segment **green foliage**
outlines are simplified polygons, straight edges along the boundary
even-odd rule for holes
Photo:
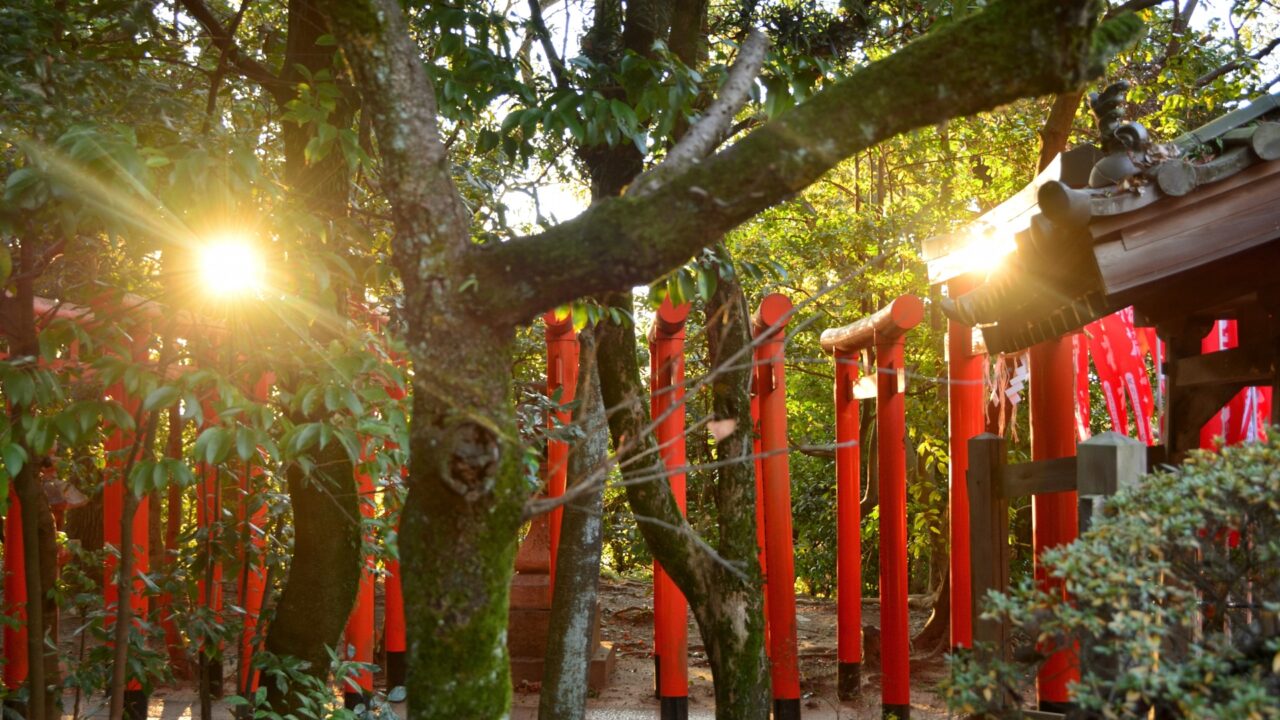
[[[1105,717],[1125,717],[1152,707],[1182,717],[1214,718],[1273,717],[1280,704],[1280,624],[1280,436],[1273,432],[1268,442],[1226,448],[1220,454],[1198,451],[1183,466],[1163,469],[1105,502],[1095,511],[1092,527],[1075,542],[1044,554],[1050,576],[1064,580],[1069,602],[1026,581],[1008,594],[992,594],[984,615],[1004,617],[1040,647],[1079,643],[1083,673],[1072,695],[1082,708]],[[1020,663],[991,662],[968,654],[953,661],[954,673],[947,686],[948,705],[957,713],[999,712],[1013,705],[1010,693],[1022,675]],[[1043,658],[1036,650],[1024,649],[1013,657],[1033,665]]]
[[[278,685],[282,695],[290,696],[295,704],[291,713],[283,715],[267,703],[267,687],[260,687],[252,696],[236,695],[226,698],[227,705],[240,711],[248,710],[247,716],[257,720],[286,720],[290,718],[305,718],[309,720],[394,720],[397,716],[390,703],[404,701],[404,688],[394,688],[389,693],[375,692],[363,703],[349,709],[344,707],[342,697],[334,693],[331,685],[308,672],[307,664],[292,658],[280,658],[264,652],[255,655],[254,666]],[[330,676],[339,687],[351,687],[359,673],[377,671],[375,666],[342,659],[338,652],[329,648]]]

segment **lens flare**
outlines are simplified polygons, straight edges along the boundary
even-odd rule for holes
[[[264,276],[264,265],[262,257],[257,248],[243,236],[225,235],[214,239],[200,249],[199,270],[202,284],[206,291],[215,296],[226,299],[254,295],[262,289]]]

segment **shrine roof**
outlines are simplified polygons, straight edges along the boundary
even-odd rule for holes
[[[981,329],[988,352],[1014,352],[1081,328],[1085,324],[1131,304],[1153,325],[1196,313],[1223,314],[1239,298],[1280,284],[1280,193],[1280,94],[1263,96],[1167,143],[1152,143],[1145,128],[1121,118],[1126,83],[1117,83],[1090,97],[1104,147],[1079,146],[1061,155],[1026,188],[957,232],[933,237],[922,244],[931,284],[938,284],[972,271],[998,254],[1009,254],[973,291],[941,301],[942,310],[952,319]]]

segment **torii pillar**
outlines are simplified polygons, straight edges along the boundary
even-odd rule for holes
[[[787,429],[785,367],[784,360],[785,328],[794,306],[786,296],[775,293],[765,297],[752,319],[757,345],[755,351],[755,382],[759,405],[763,509],[765,532],[765,553],[768,570],[765,583],[771,673],[775,720],[792,720],[800,717],[800,698],[791,504]]]
[[[651,413],[662,458],[669,472],[668,479],[671,491],[682,513],[686,511],[686,474],[682,469],[686,463],[684,385],[684,327],[690,306],[687,302],[675,307],[667,297],[659,308],[650,337],[651,356]],[[662,720],[683,720],[688,717],[688,669],[687,665],[688,621],[687,600],[655,559],[654,568],[655,673]]]
[[[1030,350],[1030,419],[1032,460],[1037,461],[1074,456],[1076,451],[1074,410],[1075,368],[1072,336],[1067,335],[1035,345]],[[1035,562],[1034,573],[1037,584],[1050,592],[1066,593],[1062,581],[1051,579],[1039,558],[1045,550],[1073,541],[1078,533],[1077,492],[1066,492],[1034,495],[1032,505],[1033,542]],[[1053,653],[1040,668],[1037,678],[1037,697],[1041,711],[1065,712],[1069,707],[1068,685],[1080,678],[1077,655],[1070,647]]]
[[[968,440],[984,432],[985,401],[984,390],[985,354],[973,352],[973,328],[948,319],[947,342],[949,428],[949,451],[951,460],[949,470],[950,586],[950,645],[951,649],[972,647],[970,539],[968,487],[966,481],[968,466]],[[953,278],[948,285],[950,297],[955,298],[972,290],[979,282],[973,274]]]

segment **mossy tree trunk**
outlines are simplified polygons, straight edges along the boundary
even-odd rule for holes
[[[1107,50],[1136,30],[1129,20],[1094,41],[1099,0],[1006,0],[925,36],[889,58],[865,67],[644,196],[601,200],[580,217],[531,237],[483,247],[470,243],[471,218],[455,187],[436,117],[436,98],[397,0],[318,0],[350,64],[378,139],[381,183],[395,220],[394,260],[405,287],[404,305],[414,371],[409,490],[399,538],[405,569],[410,709],[413,718],[504,717],[511,697],[505,642],[508,591],[516,542],[529,489],[522,475],[509,364],[514,329],[540,312],[588,294],[622,291],[657,278],[749,217],[799,191],[846,157],[901,132],[1024,97],[1068,89],[1099,70]],[[745,708],[743,717],[761,716],[764,680],[753,534],[734,525],[720,553],[712,552],[688,529],[668,489],[657,482],[627,487],[655,555],[689,598],[705,636],[746,638],[740,645],[709,648],[726,667],[733,658],[756,658],[748,669],[717,679],[719,703]],[[598,329],[600,378],[606,407],[630,407],[609,420],[615,444],[633,453],[653,445],[645,427],[633,330],[605,324]],[[753,483],[721,477],[723,501],[750,507]],[[745,418],[740,387],[725,395],[717,412]],[[722,439],[728,453],[745,453],[746,437]],[[722,343],[744,342],[745,327],[740,321]],[[679,530],[657,533],[645,518],[668,522]],[[612,340],[617,351],[606,358],[606,333],[626,333]],[[748,433],[749,421],[740,420],[736,432]],[[747,557],[745,566],[724,560]]]

